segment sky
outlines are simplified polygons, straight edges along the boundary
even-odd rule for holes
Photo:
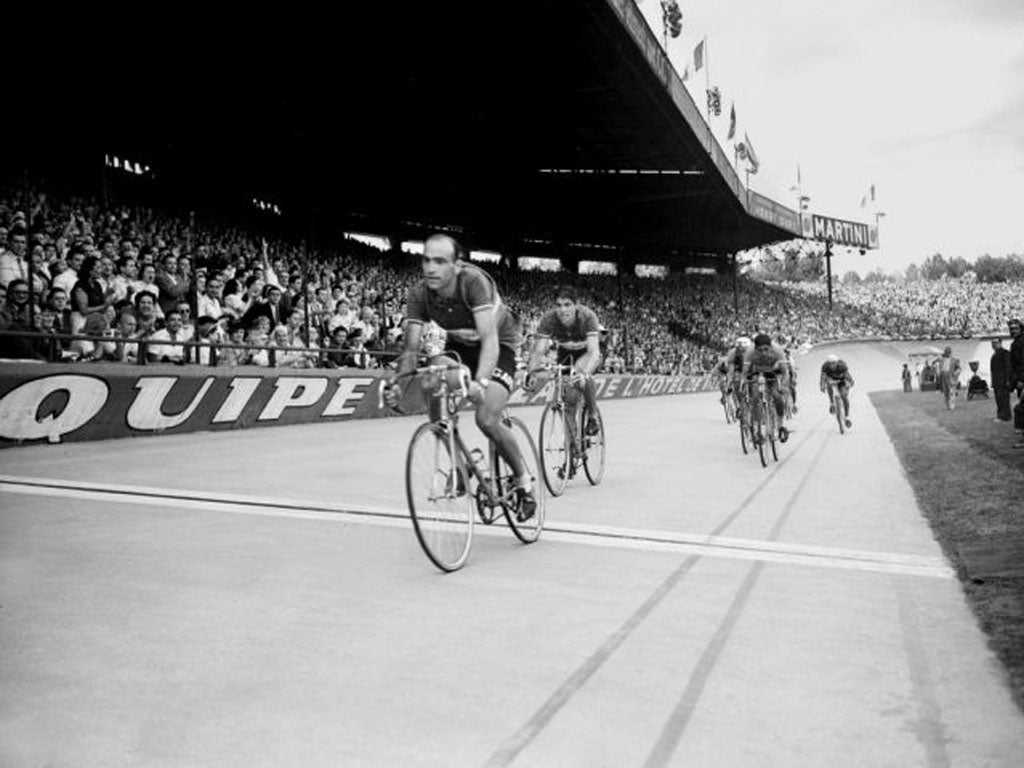
[[[722,116],[711,121],[720,143],[731,156],[731,145],[726,142],[730,106],[736,104],[738,136],[748,135],[762,166],[750,180],[750,188],[796,210],[797,165],[811,213],[873,224],[879,211],[880,248],[865,255],[846,249],[836,250],[832,273],[903,270],[935,253],[974,261],[980,255],[1024,254],[1024,0],[848,0],[838,3],[809,0],[680,0],[684,32],[669,42],[669,56],[680,76],[688,62],[692,75],[686,84],[699,107],[704,108],[705,71],[693,76],[693,48],[706,37],[709,83],[722,91]],[[660,0],[640,0],[639,7],[661,40]],[[860,202],[874,184],[877,198],[864,209]]]

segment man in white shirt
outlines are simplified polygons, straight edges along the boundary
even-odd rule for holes
[[[180,364],[184,363],[186,359],[185,348],[180,342],[191,340],[192,334],[183,327],[181,313],[176,309],[172,308],[165,316],[166,327],[154,332],[149,338],[149,343],[147,347],[147,361],[152,362],[168,362]]]
[[[29,274],[29,266],[25,257],[27,250],[27,232],[19,227],[15,227],[10,230],[7,240],[7,247],[0,255],[0,285],[6,288],[11,281],[17,279],[27,279]]]

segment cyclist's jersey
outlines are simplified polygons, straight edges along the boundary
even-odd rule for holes
[[[742,372],[744,359],[744,354],[742,350],[732,349],[726,355],[721,358],[715,370],[722,375],[738,374]]]
[[[539,323],[536,332],[537,337],[543,339],[550,339],[557,344],[559,349],[575,352],[582,352],[586,350],[588,337],[599,337],[600,327],[597,315],[588,307],[581,305],[577,305],[574,316],[568,325],[563,324],[559,318],[556,310],[552,310],[545,314]]]
[[[481,269],[473,265],[463,265],[458,268],[456,279],[456,289],[452,298],[447,299],[421,281],[410,289],[407,299],[407,321],[412,324],[422,324],[433,321],[446,331],[448,345],[479,346],[480,340],[473,312],[486,308],[495,311],[499,345],[515,348],[518,342],[518,334],[514,317],[502,302],[493,279]]]
[[[771,375],[778,374],[785,374],[785,366],[786,362],[784,350],[778,345],[773,343],[769,350],[765,352],[758,351],[756,347],[752,347],[744,353],[743,362],[744,371],[748,373],[762,373]]]
[[[841,360],[834,362],[827,361],[822,365],[821,372],[822,385],[828,381],[835,383],[844,381],[850,385],[854,383],[846,363]]]

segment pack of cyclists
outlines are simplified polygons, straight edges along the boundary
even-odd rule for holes
[[[422,259],[423,279],[410,290],[404,333],[404,348],[399,358],[396,374],[387,384],[384,400],[393,407],[402,399],[402,377],[414,370],[421,352],[424,325],[433,322],[446,331],[444,349],[433,351],[431,363],[459,362],[469,370],[468,399],[475,404],[477,424],[518,477],[519,515],[528,520],[536,506],[532,483],[514,439],[500,421],[516,382],[516,350],[519,342],[516,318],[502,301],[492,277],[466,260],[464,248],[450,235],[435,234],[425,241]],[[572,367],[574,385],[592,413],[596,412],[596,392],[593,376],[600,364],[600,324],[594,311],[579,302],[577,291],[569,285],[557,288],[554,307],[541,318],[527,360],[524,388],[533,391],[542,382],[541,363],[554,347],[558,363]],[[768,334],[760,332],[752,337],[741,336],[716,365],[721,400],[734,397],[738,412],[743,413],[748,383],[760,375],[765,376],[769,397],[778,417],[778,439],[784,443],[790,435],[785,421],[797,413],[796,368],[791,351],[774,342]],[[831,353],[821,367],[820,388],[831,401],[833,388],[838,388],[846,409],[849,428],[849,391],[854,383],[847,364]],[[592,418],[583,426],[586,434],[593,434],[600,428]]]

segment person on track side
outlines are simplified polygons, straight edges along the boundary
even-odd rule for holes
[[[774,405],[778,420],[778,434],[780,442],[786,442],[789,435],[788,429],[784,426],[785,412],[785,402],[783,388],[788,386],[785,354],[781,346],[772,342],[768,334],[760,333],[754,338],[752,347],[744,353],[743,374],[744,381],[751,381],[756,374],[764,374],[768,387],[769,398]]]
[[[834,354],[829,354],[821,367],[820,386],[821,392],[826,394],[829,402],[829,412],[834,415],[835,409],[833,402],[833,387],[837,387],[841,396],[846,414],[845,425],[848,429],[853,426],[850,417],[850,410],[849,391],[854,383],[852,376],[846,363]]]
[[[577,388],[581,390],[588,409],[588,419],[584,427],[585,435],[592,436],[600,433],[600,427],[594,415],[597,411],[596,398],[596,389],[592,376],[600,364],[601,358],[599,346],[600,326],[597,316],[591,309],[579,303],[577,290],[571,286],[561,286],[556,292],[554,309],[546,313],[539,322],[527,367],[528,376],[527,389],[533,389],[536,385],[531,372],[537,369],[553,342],[557,347],[557,364],[571,366],[580,377]]]
[[[402,390],[398,381],[416,368],[424,324],[433,321],[447,332],[444,350],[430,359],[432,365],[463,363],[473,377],[467,397],[476,405],[476,424],[494,444],[498,453],[512,469],[517,479],[517,516],[521,523],[535,514],[537,504],[531,479],[512,433],[502,422],[502,415],[513,387],[518,336],[515,319],[502,302],[493,279],[481,269],[466,262],[463,247],[449,235],[434,234],[425,241],[422,261],[423,279],[409,291],[404,329],[404,347],[399,359],[396,374],[385,390],[385,402],[394,408],[401,399]],[[437,400],[430,396],[431,416],[436,417]]]

